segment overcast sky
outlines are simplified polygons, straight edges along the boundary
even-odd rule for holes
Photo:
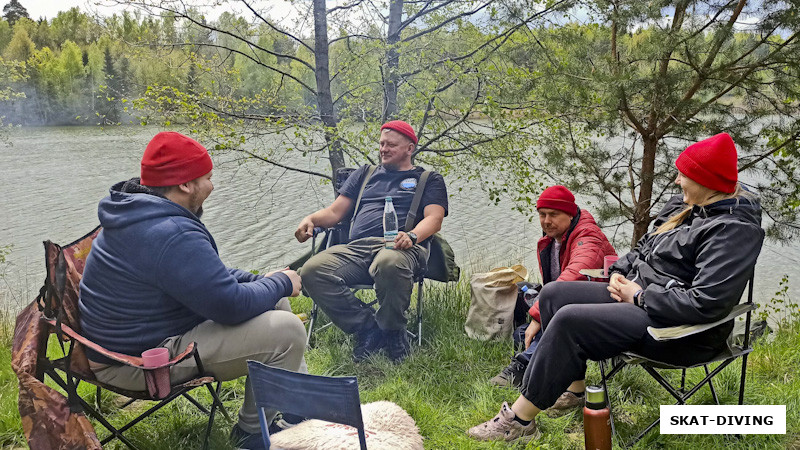
[[[36,20],[41,17],[51,19],[55,17],[59,11],[64,11],[76,6],[80,7],[80,9],[86,11],[89,5],[86,0],[19,0],[21,5],[25,7],[27,10],[31,19]],[[8,2],[0,0],[4,4]]]

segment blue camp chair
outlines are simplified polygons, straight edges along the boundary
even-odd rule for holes
[[[302,416],[351,426],[357,429],[361,449],[366,450],[366,439],[361,410],[357,377],[329,377],[305,374],[267,366],[260,362],[250,360],[248,363],[249,377],[258,409],[263,439],[266,447],[270,448],[269,432],[264,409],[268,408]]]

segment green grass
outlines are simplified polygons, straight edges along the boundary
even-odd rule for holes
[[[537,417],[543,438],[527,445],[497,442],[481,443],[466,438],[464,430],[493,416],[503,401],[512,402],[517,396],[514,390],[491,387],[485,382],[506,364],[512,351],[510,342],[479,342],[466,337],[462,327],[469,304],[469,287],[463,283],[447,286],[436,284],[426,287],[425,344],[420,348],[414,347],[412,358],[397,366],[381,356],[357,365],[351,362],[352,339],[332,326],[317,334],[313,347],[306,355],[310,372],[319,375],[358,375],[362,402],[388,400],[399,404],[415,419],[429,449],[477,449],[526,448],[583,449],[582,416],[578,411],[560,418]],[[661,436],[656,429],[635,447],[640,449],[661,448],[745,449],[800,448],[800,380],[797,375],[800,364],[800,322],[794,321],[777,332],[771,342],[759,341],[749,361],[746,400],[747,404],[785,404],[787,408],[787,435],[750,435],[739,438],[709,435]],[[623,439],[628,440],[657,416],[659,404],[672,404],[671,398],[641,368],[633,367],[619,373],[609,385],[618,427]],[[187,402],[179,400],[126,433],[135,443],[153,449],[198,448],[205,429],[205,418]],[[0,348],[0,446],[25,446],[16,404],[18,383],[10,367],[10,342],[7,334]],[[723,403],[737,403],[740,363],[734,363],[716,378],[716,387]],[[234,417],[242,400],[243,385],[241,381],[224,383],[222,399]],[[211,448],[228,449],[227,436],[232,425],[218,415],[211,442]],[[712,401],[708,389],[702,389],[690,403],[708,403]],[[309,311],[310,300],[299,298],[293,304],[296,312]],[[599,381],[598,365],[591,363],[587,378],[588,383]],[[123,411],[112,416],[112,423],[121,424],[133,413]],[[116,400],[109,394],[101,400],[110,410]],[[690,379],[701,379],[702,368],[690,372]],[[92,399],[93,389],[87,386],[81,391]],[[103,427],[95,423],[99,436],[107,436]],[[116,440],[106,448],[126,448]],[[201,401],[209,401],[208,396],[201,396]]]

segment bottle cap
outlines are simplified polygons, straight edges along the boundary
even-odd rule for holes
[[[388,196],[384,199],[388,202],[392,202],[392,197],[390,196]]]
[[[597,406],[590,409],[599,409],[605,407],[605,394],[604,390],[602,386],[593,385],[586,386],[585,393],[587,406]]]

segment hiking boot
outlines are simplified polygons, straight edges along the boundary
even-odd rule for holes
[[[372,355],[380,351],[385,345],[385,339],[382,330],[376,326],[370,328],[358,331],[355,334],[355,339],[356,341],[353,350],[353,358],[355,362],[359,362],[363,361]]]
[[[538,438],[539,436],[535,420],[531,420],[530,424],[524,426],[513,418],[517,417],[505,401],[499,412],[493,419],[471,428],[467,432],[468,436],[474,439],[484,441],[502,439],[506,441],[511,441],[519,439],[525,441]]]
[[[503,387],[512,386],[518,389],[521,387],[524,374],[527,367],[527,363],[521,360],[516,356],[511,359],[511,363],[507,366],[499,373],[494,377],[489,380],[490,384]]]
[[[386,351],[389,358],[395,363],[401,363],[410,353],[410,345],[407,338],[407,332],[404,328],[400,330],[383,331],[386,337]]]
[[[577,408],[584,406],[585,400],[585,396],[580,396],[570,391],[566,391],[555,401],[557,402],[546,411],[549,417],[558,417],[564,415]]]
[[[234,448],[244,450],[266,450],[261,432],[255,433],[248,433],[241,429],[238,423],[232,427],[229,439]]]

